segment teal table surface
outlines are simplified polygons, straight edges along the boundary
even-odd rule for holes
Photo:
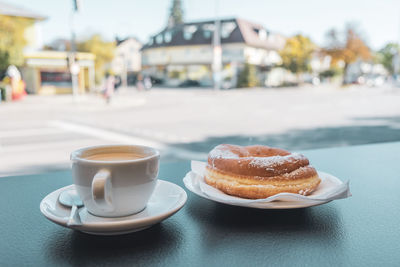
[[[39,211],[39,202],[50,192],[72,183],[70,170],[32,175],[0,178],[0,266],[145,266],[149,265],[172,266],[400,266],[400,142],[302,151],[317,169],[333,174],[343,180],[350,180],[350,186],[353,196],[347,199],[334,201],[324,205],[294,210],[261,210],[229,206],[198,197],[187,190],[188,201],[181,211],[163,222],[143,231],[121,236],[94,236],[67,229],[48,221]],[[183,187],[182,179],[190,167],[190,161],[162,162],[159,178],[173,182]]]

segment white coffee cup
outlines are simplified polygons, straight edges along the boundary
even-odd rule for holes
[[[77,150],[71,153],[72,168],[73,180],[77,191],[88,211],[93,215],[105,217],[116,217],[125,216],[137,213],[144,209],[156,185],[159,168],[159,161],[160,155],[158,151],[150,147],[135,145],[107,145],[84,148]]]

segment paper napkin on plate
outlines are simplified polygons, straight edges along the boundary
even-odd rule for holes
[[[330,174],[318,171],[318,173],[321,179],[321,182],[317,189],[310,195],[306,196],[292,193],[280,193],[264,199],[247,199],[229,195],[205,183],[204,178],[204,174],[206,163],[198,161],[191,161],[191,170],[184,179],[185,185],[199,191],[206,196],[212,199],[226,203],[237,204],[266,203],[274,201],[296,202],[309,203],[327,202],[333,200],[346,198],[351,196],[349,185],[349,181],[343,182],[337,178]]]

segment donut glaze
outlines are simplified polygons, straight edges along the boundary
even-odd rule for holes
[[[208,163],[206,167],[205,179],[206,183],[230,195],[252,199],[265,198],[282,192],[286,192],[307,195],[314,191],[321,181],[315,169],[309,164],[309,160],[303,155],[295,153],[291,153],[282,149],[259,145],[242,147],[242,146],[223,144],[212,149],[208,156]]]

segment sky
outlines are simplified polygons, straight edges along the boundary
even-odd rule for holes
[[[277,1],[263,0],[182,0],[186,21],[214,18],[217,15],[221,17],[229,17],[236,16],[262,24],[271,31],[280,33],[286,36],[290,36],[299,33],[309,36],[313,41],[320,45],[324,44],[326,31],[332,28],[343,29],[345,24],[349,22],[357,25],[370,47],[374,49],[378,49],[388,42],[398,41],[400,37],[400,0],[390,0],[300,0],[283,0]],[[150,35],[154,35],[166,25],[169,10],[172,0],[81,0],[82,10],[75,16],[74,23],[78,38],[82,38],[98,32],[110,41],[116,36],[122,37],[133,36],[146,43]],[[52,40],[59,37],[70,38],[71,28],[72,0],[0,0],[30,9],[48,17],[46,21],[40,23],[44,43],[48,43]]]

